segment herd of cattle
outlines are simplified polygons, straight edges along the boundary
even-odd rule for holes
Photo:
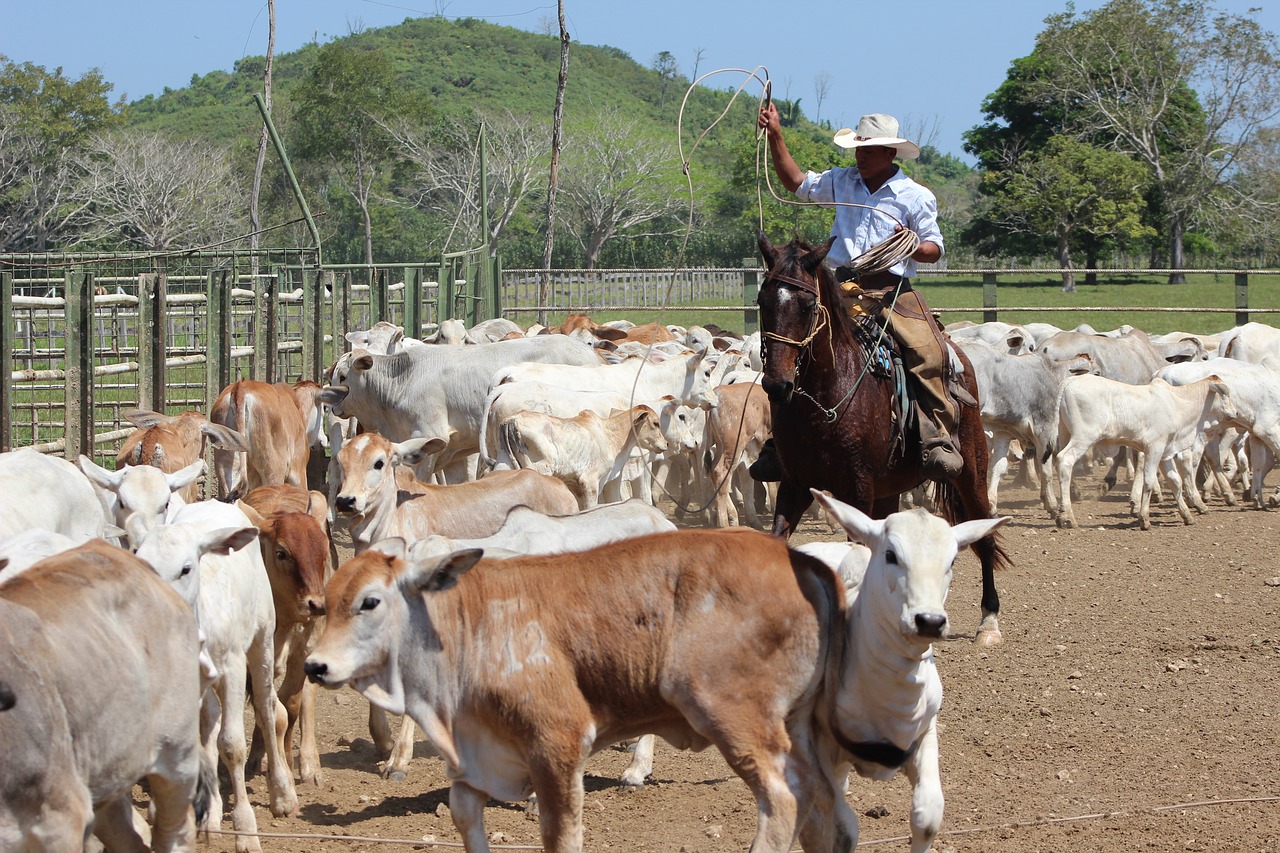
[[[928,850],[943,818],[935,718],[942,697],[930,645],[950,628],[944,604],[956,553],[1008,519],[949,524],[918,509],[877,521],[820,493],[814,496],[851,541],[791,547],[758,531],[768,492],[746,473],[770,432],[757,339],[705,327],[599,325],[577,314],[553,331],[493,319],[470,329],[446,322],[433,341],[411,340],[390,323],[348,336],[353,348],[328,369],[326,385],[234,382],[205,414],[136,411],[113,470],[19,449],[0,456],[0,850],[191,850],[198,824],[219,828],[223,809],[215,762],[227,767],[237,852],[261,850],[244,776],[265,766],[272,815],[296,813],[299,783],[316,791],[323,776],[315,734],[314,685],[355,688],[370,700],[370,730],[391,778],[405,778],[417,725],[449,767],[451,814],[469,852],[489,850],[482,814],[487,799],[537,799],[545,850],[581,850],[584,763],[593,752],[624,739],[641,738],[622,784],[641,786],[651,769],[655,734],[682,748],[715,744],[752,791],[759,809],[754,851],[852,851],[858,823],[842,792],[849,771],[884,779],[904,770],[913,784],[912,851]],[[1108,484],[1135,455],[1131,507],[1145,530],[1161,472],[1184,520],[1205,509],[1201,482],[1234,503],[1238,484],[1257,505],[1280,442],[1280,331],[1254,322],[1214,337],[984,323],[947,328],[975,371],[992,454],[991,501],[1011,458],[1034,467],[1046,511],[1072,527],[1072,475],[1079,465],[1112,454]],[[307,489],[308,456],[328,449],[327,493]],[[217,498],[200,500],[206,451],[213,456]],[[134,809],[134,784],[147,779],[151,819]],[[678,530],[660,504],[694,525],[728,530]],[[349,539],[356,556],[337,567],[337,538]],[[395,738],[386,713],[405,717]]]

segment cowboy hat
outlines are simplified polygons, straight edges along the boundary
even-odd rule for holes
[[[919,147],[914,143],[898,136],[899,130],[899,122],[895,117],[885,114],[868,114],[861,117],[856,129],[843,128],[837,131],[833,140],[838,146],[848,149],[866,146],[881,146],[895,148],[897,156],[902,159],[916,159],[920,153]]]

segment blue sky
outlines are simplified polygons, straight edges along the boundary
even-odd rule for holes
[[[916,0],[911,4],[863,0],[740,0],[731,3],[702,0],[565,0],[567,24],[575,42],[618,47],[646,66],[660,50],[672,53],[687,76],[700,49],[699,75],[719,68],[766,68],[778,96],[797,98],[810,118],[817,112],[814,79],[824,72],[830,76],[830,91],[817,116],[838,126],[853,126],[862,113],[891,112],[945,152],[962,155],[961,133],[981,120],[981,101],[1004,80],[1011,60],[1029,53],[1046,16],[1065,10],[1067,0]],[[15,61],[30,61],[75,77],[95,66],[130,99],[186,85],[193,75],[231,67],[241,56],[265,54],[267,35],[266,0],[44,0],[40,3],[5,0],[0,5],[0,53]],[[359,28],[382,27],[420,16],[474,17],[534,32],[556,24],[555,0],[277,0],[277,52],[290,51],[313,39],[324,42]],[[1257,19],[1271,32],[1280,32],[1280,0],[1219,0],[1218,8],[1239,14],[1258,6]],[[722,73],[706,81],[717,88],[734,87],[743,79],[741,73]],[[1078,0],[1077,10],[1096,8],[1099,0]],[[758,98],[758,86],[746,91]]]

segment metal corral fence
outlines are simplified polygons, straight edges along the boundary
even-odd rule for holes
[[[205,412],[220,390],[238,377],[270,381],[321,380],[323,369],[348,348],[346,333],[385,320],[404,326],[410,335],[424,336],[444,318],[460,318],[470,325],[488,317],[507,316],[528,326],[535,313],[680,310],[739,314],[745,331],[756,329],[756,295],[763,273],[754,257],[730,268],[611,270],[507,270],[478,250],[445,254],[439,261],[397,264],[317,266],[315,249],[286,248],[249,251],[202,251],[168,255],[86,254],[0,255],[0,450],[29,446],[73,458],[80,453],[104,459],[132,429],[121,414],[140,407],[172,414],[191,407]],[[973,276],[983,280],[983,319],[996,320],[1001,312],[1136,311],[1233,313],[1234,324],[1246,323],[1252,314],[1280,314],[1280,307],[1249,304],[1249,276],[1280,275],[1279,271],[1202,270],[1233,277],[1235,308],[1101,307],[1040,308],[998,304],[999,277],[1054,272],[1039,270],[921,270],[921,275]],[[1098,275],[1167,272],[1155,270],[1097,270]]]
[[[478,293],[481,284],[494,281],[493,267],[473,251],[450,254],[430,263],[318,267],[313,248],[248,251],[205,251],[166,255],[98,254],[0,255],[0,451],[27,446],[73,458],[80,453],[99,458],[113,455],[119,440],[133,431],[121,413],[138,407],[172,414],[190,407],[205,412],[222,387],[239,378],[286,382],[321,379],[323,369],[347,348],[346,333],[385,319],[421,333],[438,323],[438,304],[452,305],[448,315],[476,319],[476,312],[491,312],[494,295]]]

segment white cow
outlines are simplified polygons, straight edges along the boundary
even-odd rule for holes
[[[1112,450],[1127,446],[1146,454],[1140,477],[1135,476],[1130,502],[1143,530],[1150,529],[1149,506],[1158,471],[1163,470],[1172,485],[1180,516],[1187,525],[1192,523],[1182,487],[1183,476],[1193,476],[1193,472],[1178,470],[1178,455],[1192,449],[1205,427],[1218,422],[1234,420],[1237,416],[1226,385],[1216,376],[1178,388],[1158,378],[1147,385],[1132,385],[1088,374],[1068,378],[1064,383],[1059,405],[1059,436],[1055,462],[1060,486],[1061,506],[1058,523],[1062,527],[1076,527],[1070,491],[1075,463],[1096,444]],[[1206,510],[1194,488],[1190,493],[1198,511]]]
[[[690,406],[715,406],[716,398],[708,382],[715,363],[699,352],[657,364],[641,359],[630,360],[616,365],[577,366],[542,364],[515,365],[498,371],[493,376],[493,384],[526,380],[535,380],[571,389],[621,392],[636,404],[671,396]]]
[[[93,487],[75,465],[61,458],[44,455],[30,448],[0,453],[0,539],[8,538],[31,528],[42,528],[63,534],[79,541],[103,537],[107,528],[103,505]]]
[[[1216,355],[1253,363],[1260,363],[1269,356],[1280,360],[1280,329],[1259,322],[1250,322],[1222,334]]]
[[[939,768],[937,717],[944,696],[933,656],[932,641],[947,637],[950,620],[945,606],[957,553],[1009,521],[1009,517],[968,521],[952,527],[921,508],[897,513],[876,521],[854,508],[813,489],[813,496],[855,541],[865,544],[870,552],[865,568],[850,593],[839,677],[826,682],[832,701],[819,706],[820,717],[830,713],[819,730],[829,732],[841,751],[837,775],[846,775],[851,765],[861,776],[884,781],[903,771],[912,787],[911,852],[926,853],[941,828],[944,804]],[[850,849],[857,846],[857,820],[854,814]]]
[[[994,321],[960,327],[948,326],[946,332],[949,338],[958,343],[979,343],[1012,355],[1020,355],[1033,351],[1035,347],[1035,338],[1025,327]]]
[[[1219,377],[1228,388],[1237,415],[1235,421],[1240,428],[1249,430],[1247,442],[1252,475],[1247,498],[1258,508],[1265,508],[1263,493],[1265,477],[1280,456],[1280,373],[1270,368],[1280,364],[1271,359],[1262,364],[1253,364],[1229,358],[1216,358],[1206,361],[1172,365],[1160,371],[1159,376],[1174,385],[1184,385],[1213,376]],[[1221,486],[1230,494],[1230,485],[1216,463],[1212,462]],[[1223,430],[1219,428],[1205,435],[1207,440],[1221,436]]]
[[[167,513],[185,503],[181,494],[204,474],[205,462],[198,459],[176,472],[167,474],[158,468],[147,465],[129,465],[112,472],[99,466],[86,456],[81,455],[78,460],[79,467],[92,484],[101,491],[100,498],[108,513],[108,522],[125,529],[131,547],[136,548],[140,541],[136,537],[165,522]],[[137,516],[130,526],[130,516]]]
[[[481,445],[481,461],[485,466],[497,470],[507,470],[515,467],[511,459],[503,457],[500,436],[500,425],[507,419],[521,412],[529,411],[564,417],[571,417],[586,410],[605,417],[614,411],[628,408],[632,405],[628,396],[619,391],[582,391],[533,380],[502,383],[493,386],[486,397],[484,408],[484,430]]]
[[[201,750],[199,716],[201,686],[196,619],[184,601],[133,555],[99,540],[42,561],[0,584],[0,684],[4,685],[0,723],[0,851],[82,851],[92,833],[111,850],[196,851],[195,830],[218,786],[214,765]],[[154,830],[133,819],[132,788],[145,777],[154,809]]]
[[[561,418],[536,412],[521,412],[505,420],[500,427],[503,452],[518,468],[531,469],[563,481],[573,493],[581,509],[588,509],[597,505],[607,484],[620,478],[634,448],[659,453],[667,451],[667,443],[656,413],[649,406],[639,405],[603,417],[587,411],[570,418]]]
[[[256,817],[245,786],[247,754],[244,720],[246,682],[251,681],[256,722],[265,736],[270,811],[277,817],[295,813],[299,802],[283,740],[288,721],[285,708],[278,700],[273,678],[275,614],[270,580],[256,541],[259,531],[236,505],[205,500],[181,507],[168,525],[158,527],[143,535],[136,553],[181,594],[194,610],[217,674],[212,693],[206,695],[201,730],[210,757],[219,752],[230,777],[235,801],[232,816],[236,837],[237,853],[260,852]],[[222,817],[222,798],[217,794],[211,801],[211,825],[217,827]]]
[[[433,461],[424,455],[417,468],[420,479],[427,479],[437,467],[443,469],[446,482],[460,482],[467,477],[469,458],[479,452],[485,401],[495,372],[509,365],[529,361],[591,365],[600,363],[592,348],[557,334],[535,338],[503,341],[467,347],[421,347],[394,355],[377,356],[359,351],[345,355],[333,369],[331,384],[320,396],[338,418],[356,417],[365,429],[375,431],[395,442],[419,436],[440,441],[440,453]]]

